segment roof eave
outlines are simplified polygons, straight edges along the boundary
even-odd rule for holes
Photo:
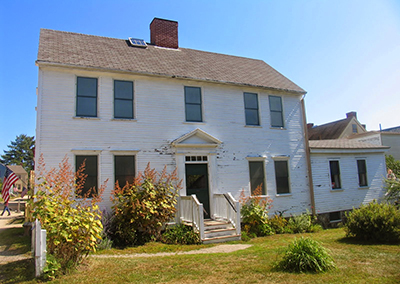
[[[116,69],[110,68],[98,67],[79,65],[69,64],[39,60],[36,60],[35,64],[39,67],[42,66],[59,67],[72,68],[76,68],[86,70],[88,69],[101,71],[106,72],[111,72],[126,73],[138,75],[150,76],[154,76],[166,78],[174,78],[179,79],[192,80],[204,82],[209,82],[223,84],[239,86],[245,86],[266,89],[278,91],[282,91],[292,93],[299,95],[305,95],[307,92],[303,90],[302,91],[272,87],[242,83],[233,82],[227,81],[214,80],[207,78],[199,78],[187,76],[183,76],[160,73],[145,72],[126,70]]]

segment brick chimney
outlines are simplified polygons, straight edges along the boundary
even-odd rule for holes
[[[170,48],[178,48],[178,22],[174,21],[157,18],[154,18],[150,25],[150,37],[151,43],[157,46],[165,47]]]
[[[356,118],[357,120],[357,112],[353,112],[355,111],[346,113],[347,120],[348,119],[352,117]]]
[[[307,123],[307,129],[309,129],[313,127],[314,125],[314,123]]]

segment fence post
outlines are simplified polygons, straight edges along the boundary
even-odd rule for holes
[[[34,226],[34,246],[35,268],[35,276],[38,277],[43,273],[43,270],[46,263],[46,230],[42,229],[41,228],[41,224],[36,218]]]

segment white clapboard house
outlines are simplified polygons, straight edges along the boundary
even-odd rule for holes
[[[56,167],[66,154],[77,168],[86,159],[87,188],[98,185],[105,180],[109,180],[101,205],[104,209],[111,209],[110,195],[116,180],[122,183],[130,180],[150,162],[151,166],[161,171],[166,164],[169,171],[176,169],[184,184],[180,194],[177,220],[191,223],[199,230],[203,241],[237,240],[240,235],[240,213],[238,199],[243,190],[248,196],[261,183],[263,194],[274,200],[271,213],[284,211],[286,216],[298,214],[315,208],[309,158],[307,154],[306,122],[303,102],[305,91],[264,62],[259,60],[182,48],[178,44],[178,22],[155,18],[150,25],[150,43],[134,38],[117,39],[45,29],[41,30],[37,64],[39,70],[36,141],[36,159],[43,155],[47,167]]]

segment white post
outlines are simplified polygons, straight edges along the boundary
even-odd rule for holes
[[[35,268],[35,276],[38,277],[42,274],[44,266],[45,266],[46,262],[46,230],[41,229],[41,225],[39,221],[36,219],[34,225],[34,246]]]
[[[200,214],[199,218],[200,222],[199,226],[200,232],[200,239],[203,240],[204,238],[204,217],[203,208],[203,204],[200,204],[199,209],[199,216]]]
[[[241,234],[241,211],[240,213],[241,207],[240,202],[236,202],[236,211],[237,209],[236,216],[236,234],[239,235]]]

